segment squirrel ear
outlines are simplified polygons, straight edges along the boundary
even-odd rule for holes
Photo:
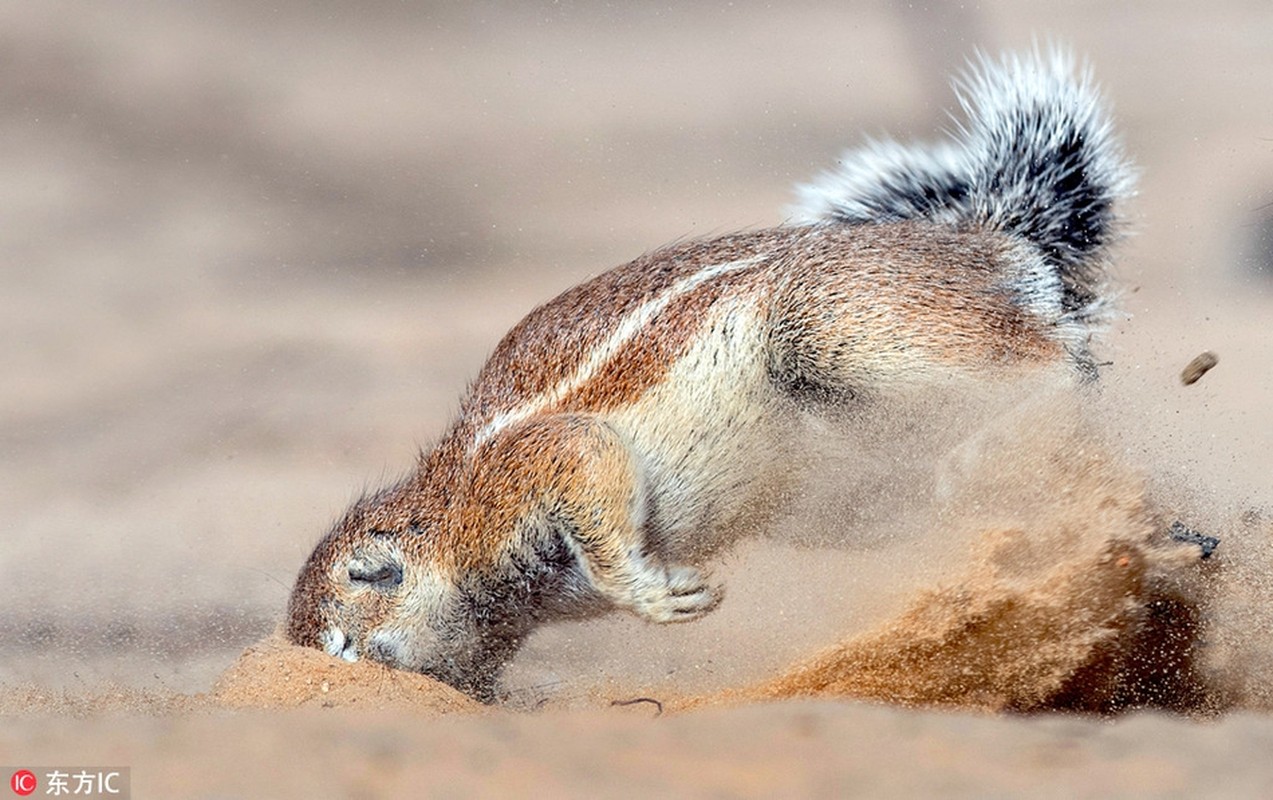
[[[403,570],[400,564],[387,555],[359,553],[348,562],[348,575],[351,583],[367,585],[379,591],[387,591],[401,584],[403,580]]]

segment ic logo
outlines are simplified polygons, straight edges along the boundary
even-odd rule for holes
[[[33,793],[37,787],[38,782],[35,774],[29,770],[21,769],[13,773],[10,780],[10,786],[13,792],[20,796],[27,796]]]

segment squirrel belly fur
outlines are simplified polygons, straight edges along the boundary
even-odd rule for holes
[[[504,337],[467,392],[455,421],[403,480],[356,502],[318,544],[300,572],[289,605],[286,631],[291,640],[350,660],[365,658],[432,675],[487,702],[496,700],[499,671],[535,627],[545,622],[624,610],[655,623],[691,621],[713,610],[723,595],[700,571],[707,559],[780,512],[784,483],[794,475],[801,424],[957,376],[978,380],[1042,369],[1065,371],[1077,384],[1095,376],[1089,341],[1106,313],[1105,264],[1119,230],[1114,204],[1131,190],[1131,175],[1092,81],[1062,51],[1039,51],[976,63],[956,87],[965,117],[948,140],[923,147],[876,141],[845,155],[839,167],[802,188],[793,219],[784,226],[667,246],[576,287],[532,311]]]

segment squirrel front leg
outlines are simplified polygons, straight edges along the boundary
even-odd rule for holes
[[[602,421],[583,415],[559,415],[529,423],[516,432],[509,431],[525,458],[519,460],[523,468],[531,468],[535,475],[531,512],[547,521],[547,527],[563,538],[592,589],[615,606],[630,611],[651,622],[663,623],[693,621],[714,609],[722,597],[721,588],[710,585],[700,571],[693,566],[664,563],[646,537],[644,519],[648,498],[637,460],[616,431]]]

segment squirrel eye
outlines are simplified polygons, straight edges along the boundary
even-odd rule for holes
[[[349,563],[348,574],[350,581],[357,584],[366,584],[383,591],[401,584],[403,579],[403,570],[399,564],[391,562],[369,563],[356,557]]]

